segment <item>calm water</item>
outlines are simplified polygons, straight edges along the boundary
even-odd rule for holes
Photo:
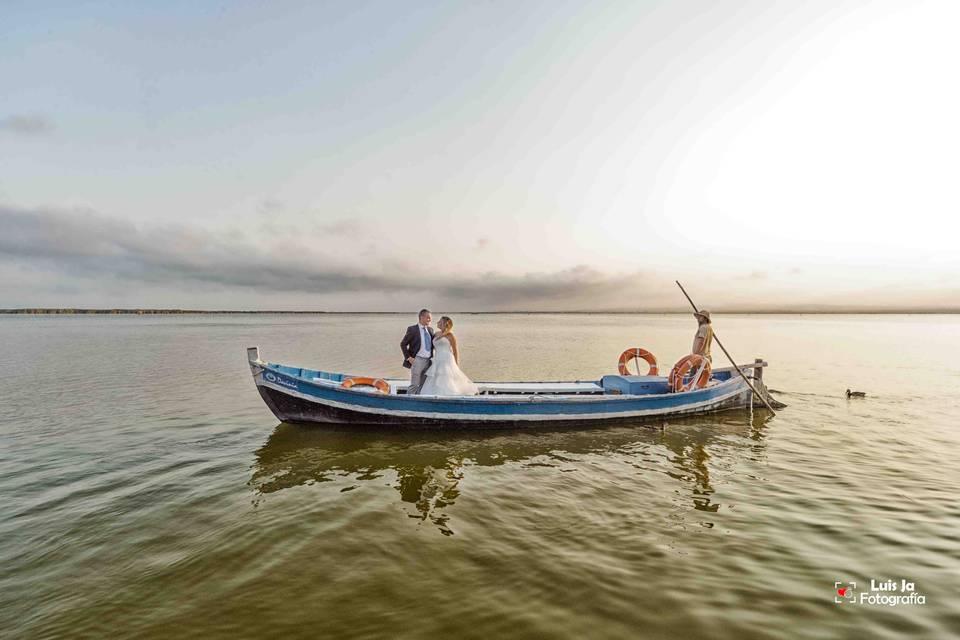
[[[360,373],[402,375],[398,342],[411,317],[364,316],[0,317],[0,361],[6,374],[0,393],[0,628],[4,637],[482,637],[943,638],[960,633],[960,316],[719,316],[716,331],[739,360],[768,359],[767,382],[789,406],[775,417],[744,412],[673,422],[663,432],[646,427],[467,434],[364,432],[278,425],[255,391],[245,360],[245,346],[260,345],[265,359]],[[645,346],[667,366],[688,351],[695,323],[685,316],[456,315],[465,371],[475,379],[590,379],[615,369],[616,357],[627,346]],[[855,582],[865,592],[871,580],[912,580],[926,605],[834,604],[834,581]],[[842,395],[847,386],[866,391],[870,397],[850,402]]]

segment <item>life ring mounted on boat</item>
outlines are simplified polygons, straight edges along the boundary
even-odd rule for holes
[[[349,389],[355,386],[366,386],[373,387],[385,394],[390,394],[390,389],[389,384],[383,379],[367,377],[352,377],[342,382],[341,387],[347,389]]]
[[[642,375],[640,371],[639,358],[647,362],[649,366],[649,372],[645,375],[654,376],[658,375],[658,365],[656,357],[650,352],[640,347],[636,347],[625,350],[620,356],[618,363],[618,370],[621,375],[633,375],[630,371],[627,365],[629,361],[633,360],[636,362],[638,371],[636,375]]]
[[[697,354],[690,354],[678,361],[669,374],[668,383],[672,392],[684,392],[705,387],[710,379],[712,371],[710,361],[704,356]],[[687,382],[683,381],[688,378]]]

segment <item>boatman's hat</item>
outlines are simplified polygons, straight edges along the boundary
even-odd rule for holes
[[[702,317],[708,321],[710,321],[710,311],[704,309],[701,309],[693,315]]]

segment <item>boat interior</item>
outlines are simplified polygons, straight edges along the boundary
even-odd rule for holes
[[[612,374],[595,381],[523,382],[476,382],[482,396],[518,396],[541,395],[567,396],[600,395],[646,395],[671,393],[665,376],[636,376]],[[267,366],[281,373],[324,386],[339,387],[345,380],[359,376],[293,367],[271,363]],[[390,395],[406,395],[410,380],[382,378],[389,385]],[[719,384],[730,379],[732,375],[736,375],[734,368],[714,369],[708,386]],[[376,388],[357,386],[350,390],[362,393],[377,393]],[[742,365],[744,371],[757,365]]]

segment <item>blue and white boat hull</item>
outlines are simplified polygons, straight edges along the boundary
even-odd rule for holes
[[[386,425],[409,427],[476,428],[523,428],[556,424],[573,425],[654,422],[669,418],[761,405],[743,379],[734,371],[718,370],[708,387],[682,393],[667,393],[666,378],[649,376],[605,376],[597,382],[557,383],[479,383],[482,395],[450,397],[409,395],[403,393],[404,381],[391,381],[391,394],[341,387],[340,382],[354,376],[299,368],[260,361],[258,348],[250,348],[248,358],[255,383],[264,401],[277,418],[284,422]],[[759,362],[741,367],[752,380],[759,393],[767,394],[760,374],[766,363]]]

